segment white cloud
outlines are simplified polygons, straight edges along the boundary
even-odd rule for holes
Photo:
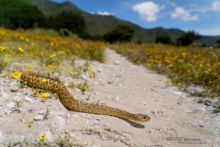
[[[157,19],[157,14],[162,8],[160,7],[156,4],[151,1],[147,1],[149,2],[145,2],[137,4],[132,7],[133,11],[137,12],[138,13],[139,13],[140,18],[143,20],[150,22],[156,21]]]
[[[170,14],[171,16],[171,18],[177,18],[183,21],[191,21],[198,20],[198,16],[196,15],[191,15],[190,12],[181,7],[176,7],[174,12]]]
[[[218,11],[220,11],[220,1],[214,1],[212,5],[213,10]]]
[[[102,15],[112,15],[112,14],[106,11],[98,11],[97,14]]]

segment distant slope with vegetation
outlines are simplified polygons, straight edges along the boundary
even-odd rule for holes
[[[111,30],[112,28],[118,24],[123,23],[128,24],[134,28],[136,33],[135,36],[136,40],[139,40],[145,42],[154,42],[156,37],[163,35],[167,35],[171,36],[172,39],[176,39],[185,33],[184,32],[184,31],[177,29],[165,29],[160,27],[152,29],[144,29],[135,24],[122,20],[119,19],[114,16],[107,16],[92,14],[87,13],[83,11],[78,8],[73,4],[70,2],[58,3],[48,0],[25,0],[34,4],[42,10],[47,16],[54,15],[64,10],[68,10],[81,13],[84,18],[85,18],[88,32],[93,35],[102,35],[107,32]]]
[[[25,0],[35,5],[40,9],[48,16],[53,15],[53,16],[62,11],[67,10],[80,13],[85,19],[87,28],[87,31],[92,35],[100,36],[111,30],[113,27],[121,23],[124,23],[129,25],[133,27],[135,31],[135,40],[138,41],[150,43],[155,42],[156,38],[160,36],[170,36],[172,40],[175,40],[184,34],[185,32],[179,29],[167,29],[160,27],[155,28],[151,29],[145,29],[135,24],[122,20],[119,19],[114,16],[107,16],[92,14],[85,12],[76,7],[73,3],[69,2],[57,3],[50,0]],[[220,36],[214,36],[216,37],[208,36],[202,36],[197,42],[197,43],[202,44],[214,45],[216,41]]]

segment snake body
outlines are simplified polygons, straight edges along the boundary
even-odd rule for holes
[[[107,115],[113,116],[125,119],[137,121],[141,121],[145,122],[150,120],[150,118],[148,115],[140,114],[133,114],[119,109],[106,106],[102,105],[88,103],[80,101],[74,98],[69,92],[66,87],[56,80],[52,78],[45,77],[41,75],[34,72],[26,71],[22,73],[21,77],[21,81],[22,81],[29,86],[50,91],[55,92],[57,93],[62,103],[67,109],[79,112],[92,113],[94,114]],[[43,80],[41,79],[46,78]]]

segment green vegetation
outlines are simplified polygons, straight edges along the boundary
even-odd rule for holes
[[[52,27],[59,31],[62,29],[66,29],[70,31],[75,34],[83,34],[86,30],[86,26],[84,18],[78,13],[74,13],[70,11],[63,11],[59,13],[53,18],[52,17],[52,21],[51,23],[53,24]],[[68,33],[67,30],[66,32]]]
[[[220,47],[220,38],[216,40],[217,46]]]
[[[132,37],[133,37],[135,32],[133,28],[126,24],[120,24],[116,26],[115,26],[111,31],[106,33],[104,36],[104,40],[111,43],[119,41],[120,42],[126,42],[131,41]]]
[[[183,35],[179,38],[177,39],[176,44],[182,46],[187,46],[191,44],[196,40],[198,40],[201,36],[194,33],[196,32],[189,32]]]
[[[6,27],[6,28],[15,29],[20,27],[23,28],[29,28],[37,26],[42,27],[44,27],[46,24],[46,18],[42,12],[35,6],[29,3],[19,0],[1,0],[0,3],[0,25]]]
[[[173,43],[171,37],[169,36],[160,36],[156,38],[156,43],[168,44],[172,44]]]

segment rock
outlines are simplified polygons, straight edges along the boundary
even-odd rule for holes
[[[77,88],[74,88],[74,91],[77,93],[81,93],[81,90]]]
[[[213,105],[212,106],[216,108],[219,108],[220,110],[220,102],[215,102],[211,104]]]
[[[211,106],[212,102],[209,100],[205,100],[204,103],[206,106]]]
[[[35,101],[35,100],[29,97],[25,96],[25,100],[29,102],[34,103]]]
[[[4,112],[6,115],[10,115],[8,114],[12,113],[12,110],[5,109]]]
[[[204,89],[200,87],[196,86],[197,87],[192,87],[192,91],[195,93],[200,94],[206,91],[204,90],[206,89]]]
[[[44,119],[45,118],[41,115],[37,115],[34,119],[36,121],[40,121]]]
[[[55,116],[53,122],[52,121],[52,126],[57,129],[61,129],[60,130],[64,128],[65,123],[66,123],[64,118],[60,116]]]
[[[75,137],[77,135],[73,133],[68,134],[71,136],[69,137]]]
[[[146,102],[142,101],[141,100],[141,104],[146,105]]]
[[[79,116],[80,115],[75,115],[77,114],[73,115],[74,118],[78,118]]]
[[[182,93],[177,91],[175,91],[174,94],[177,95],[182,95]]]
[[[72,117],[71,116],[70,114],[67,114],[67,117],[68,119]]]
[[[98,73],[99,72],[102,72],[102,69],[101,68],[97,68]]]
[[[7,104],[7,107],[12,108],[16,108],[16,104],[13,102],[11,102]]]
[[[206,109],[202,107],[201,108],[199,107],[197,108],[196,109],[196,110],[204,112],[206,111]]]
[[[0,141],[4,140],[5,139],[2,134],[2,132],[0,132]]]
[[[120,97],[117,96],[115,100],[118,101],[120,100]]]
[[[114,61],[115,66],[116,65],[119,65],[121,63],[118,61]]]
[[[48,130],[45,134],[45,135],[47,138],[47,140],[51,141],[52,139],[52,133],[49,131]]]
[[[53,111],[52,110],[51,115],[64,117],[65,116],[65,112],[61,111]]]
[[[42,115],[45,114],[45,110],[42,110],[37,113]]]
[[[185,112],[188,113],[192,113],[193,111],[189,109],[186,109]]]
[[[203,128],[205,127],[201,124],[200,123],[199,127]]]
[[[7,99],[9,95],[5,92],[4,91],[0,94],[2,94],[2,97],[6,99],[6,97]]]
[[[203,100],[205,99],[201,98],[196,102],[199,103],[203,103],[205,101]]]
[[[28,133],[27,136],[28,139],[33,139],[34,137],[35,136],[31,133]]]
[[[197,125],[198,123],[196,120],[192,122],[192,125]]]
[[[213,113],[220,113],[220,106],[219,109],[215,109],[214,108]]]
[[[160,113],[164,113],[165,111],[166,110],[162,109],[161,108]]]
[[[13,88],[9,91],[13,92],[17,92],[19,89],[16,87]]]
[[[155,115],[156,113],[157,115],[157,110],[154,110],[150,111],[150,112]]]
[[[89,81],[88,80],[88,79],[85,75],[81,75],[80,79],[81,78],[83,80]]]
[[[160,133],[161,132],[164,132],[166,130],[163,128],[159,128]]]

